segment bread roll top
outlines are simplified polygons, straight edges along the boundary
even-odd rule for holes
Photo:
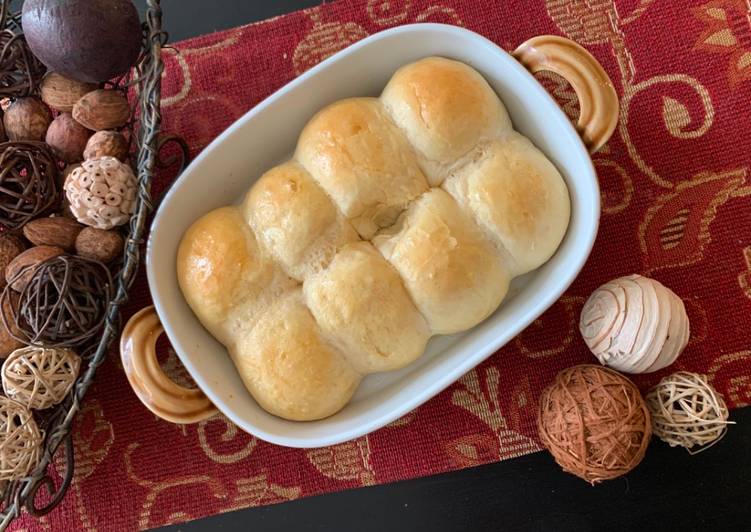
[[[273,414],[291,420],[315,420],[330,416],[342,408],[351,398],[361,378],[339,351],[323,340],[319,328],[302,299],[301,290],[297,288],[285,294],[268,307],[249,332],[230,348],[230,353],[248,390],[264,409]]]
[[[318,324],[332,342],[339,347],[356,370],[362,373],[368,373],[391,370],[403,367],[419,357],[424,350],[431,333],[424,319],[416,308],[407,292],[397,271],[368,242],[359,242],[345,247],[338,253],[328,268],[305,281],[304,288],[307,303]]]
[[[305,167],[331,198],[362,238],[369,239],[379,228],[391,225],[410,201],[428,189],[427,182],[417,163],[415,154],[404,135],[389,118],[379,100],[374,98],[353,98],[334,103],[316,114],[305,127],[299,139],[296,155],[297,160]]]
[[[528,139],[515,132],[502,139],[486,145],[476,160],[459,169],[444,183],[444,187],[494,242],[507,259],[511,272],[515,276],[531,271],[546,262],[557,249],[567,230],[570,216],[570,201],[566,184],[557,169]]]
[[[252,187],[246,197],[243,210],[247,221],[263,245],[289,275],[301,282],[308,274],[318,271],[329,263],[339,248],[348,242],[358,241],[358,237],[350,225],[339,213],[335,205],[301,165],[291,160],[268,171]]]
[[[494,91],[479,73],[463,63],[440,57],[430,57],[402,67],[393,76],[380,97],[392,118],[404,132],[417,153],[420,164],[431,186],[439,186],[452,168],[481,143],[501,136],[513,129],[506,109]]]
[[[433,189],[413,203],[395,226],[378,234],[372,241],[381,253],[399,272],[410,295],[434,334],[450,334],[468,329],[479,323],[495,310],[507,292],[511,276],[504,266],[500,256],[451,197],[442,189]]]

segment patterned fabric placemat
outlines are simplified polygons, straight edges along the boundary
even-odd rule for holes
[[[487,37],[508,50],[534,35],[550,33],[566,35],[584,45],[600,60],[615,82],[623,106],[619,126],[609,144],[593,157],[602,188],[602,225],[592,256],[576,282],[554,306],[509,345],[424,406],[370,436],[327,448],[296,451],[267,444],[243,433],[221,416],[189,427],[161,422],[142,407],[128,386],[115,352],[100,370],[76,426],[76,480],[61,507],[39,521],[25,518],[14,526],[34,530],[129,530],[185,521],[225,511],[295,499],[299,497],[443,472],[513,457],[540,449],[534,424],[538,394],[561,368],[593,360],[577,331],[577,318],[586,297],[600,284],[615,277],[636,272],[653,276],[677,292],[685,300],[693,333],[687,350],[668,371],[683,369],[705,373],[734,408],[751,401],[751,137],[751,7],[747,0],[705,0],[674,2],[591,0],[515,0],[502,2],[463,0],[355,0],[339,2],[175,44],[180,53],[167,50],[163,105],[166,129],[187,137],[194,155],[243,113],[284,84],[334,52],[366,36],[395,25],[426,21],[462,25]],[[541,78],[570,114],[577,112],[574,93],[554,75]],[[133,289],[130,314],[150,303],[144,276]],[[166,366],[182,379],[189,379],[166,342],[162,346]],[[656,383],[667,371],[634,379],[644,389]],[[171,178],[165,175],[156,185],[157,197]],[[175,5],[165,16],[181,16]]]

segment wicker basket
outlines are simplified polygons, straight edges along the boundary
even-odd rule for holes
[[[1,485],[3,506],[0,515],[0,531],[4,529],[25,510],[33,516],[41,516],[55,508],[63,499],[73,477],[74,457],[71,429],[73,421],[98,368],[102,363],[112,343],[119,335],[121,309],[128,297],[128,291],[138,271],[147,219],[152,210],[151,183],[156,168],[161,165],[159,154],[163,144],[176,138],[160,136],[161,114],[160,109],[161,87],[160,82],[164,66],[160,55],[168,37],[162,30],[162,12],[159,0],[148,0],[144,26],[145,38],[144,53],[136,68],[136,75],[133,87],[137,96],[138,118],[135,134],[138,149],[136,166],[138,182],[137,205],[131,219],[125,246],[122,266],[115,279],[115,296],[109,306],[100,342],[86,358],[86,364],[69,394],[40,424],[46,435],[41,460],[29,477]],[[61,482],[57,487],[48,469],[58,449],[64,456],[55,465],[65,464]],[[11,0],[0,0],[1,9],[17,8],[20,4]],[[18,28],[19,16],[13,16],[8,18],[8,25]],[[44,503],[37,507],[37,493]],[[39,493],[43,486],[48,493]],[[183,155],[188,156],[183,144]]]

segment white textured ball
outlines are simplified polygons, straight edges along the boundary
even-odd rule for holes
[[[656,280],[637,275],[631,275],[613,280],[598,288],[585,303],[580,319],[580,331],[589,348],[602,364],[627,373],[647,373],[659,370],[673,363],[687,345],[689,337],[689,323],[683,302],[677,295]]]
[[[79,222],[97,228],[107,230],[126,223],[134,210],[137,182],[131,167],[113,157],[101,157],[101,158],[86,160],[67,177],[64,187],[71,211]]]

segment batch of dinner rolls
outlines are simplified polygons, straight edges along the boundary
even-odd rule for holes
[[[291,420],[314,420],[333,415],[349,401],[364,375],[401,368],[421,356],[431,335],[459,333],[479,324],[498,308],[505,296],[512,278],[539,267],[553,255],[567,230],[571,208],[567,188],[557,169],[528,139],[515,132],[502,102],[480,74],[463,63],[433,56],[405,66],[396,72],[379,98],[352,98],[333,103],[314,116],[301,133],[294,158],[268,171],[253,184],[241,206],[220,208],[200,218],[184,235],[178,254],[178,280],[188,303],[207,330],[226,346],[247,388],[260,405],[270,413]]]

